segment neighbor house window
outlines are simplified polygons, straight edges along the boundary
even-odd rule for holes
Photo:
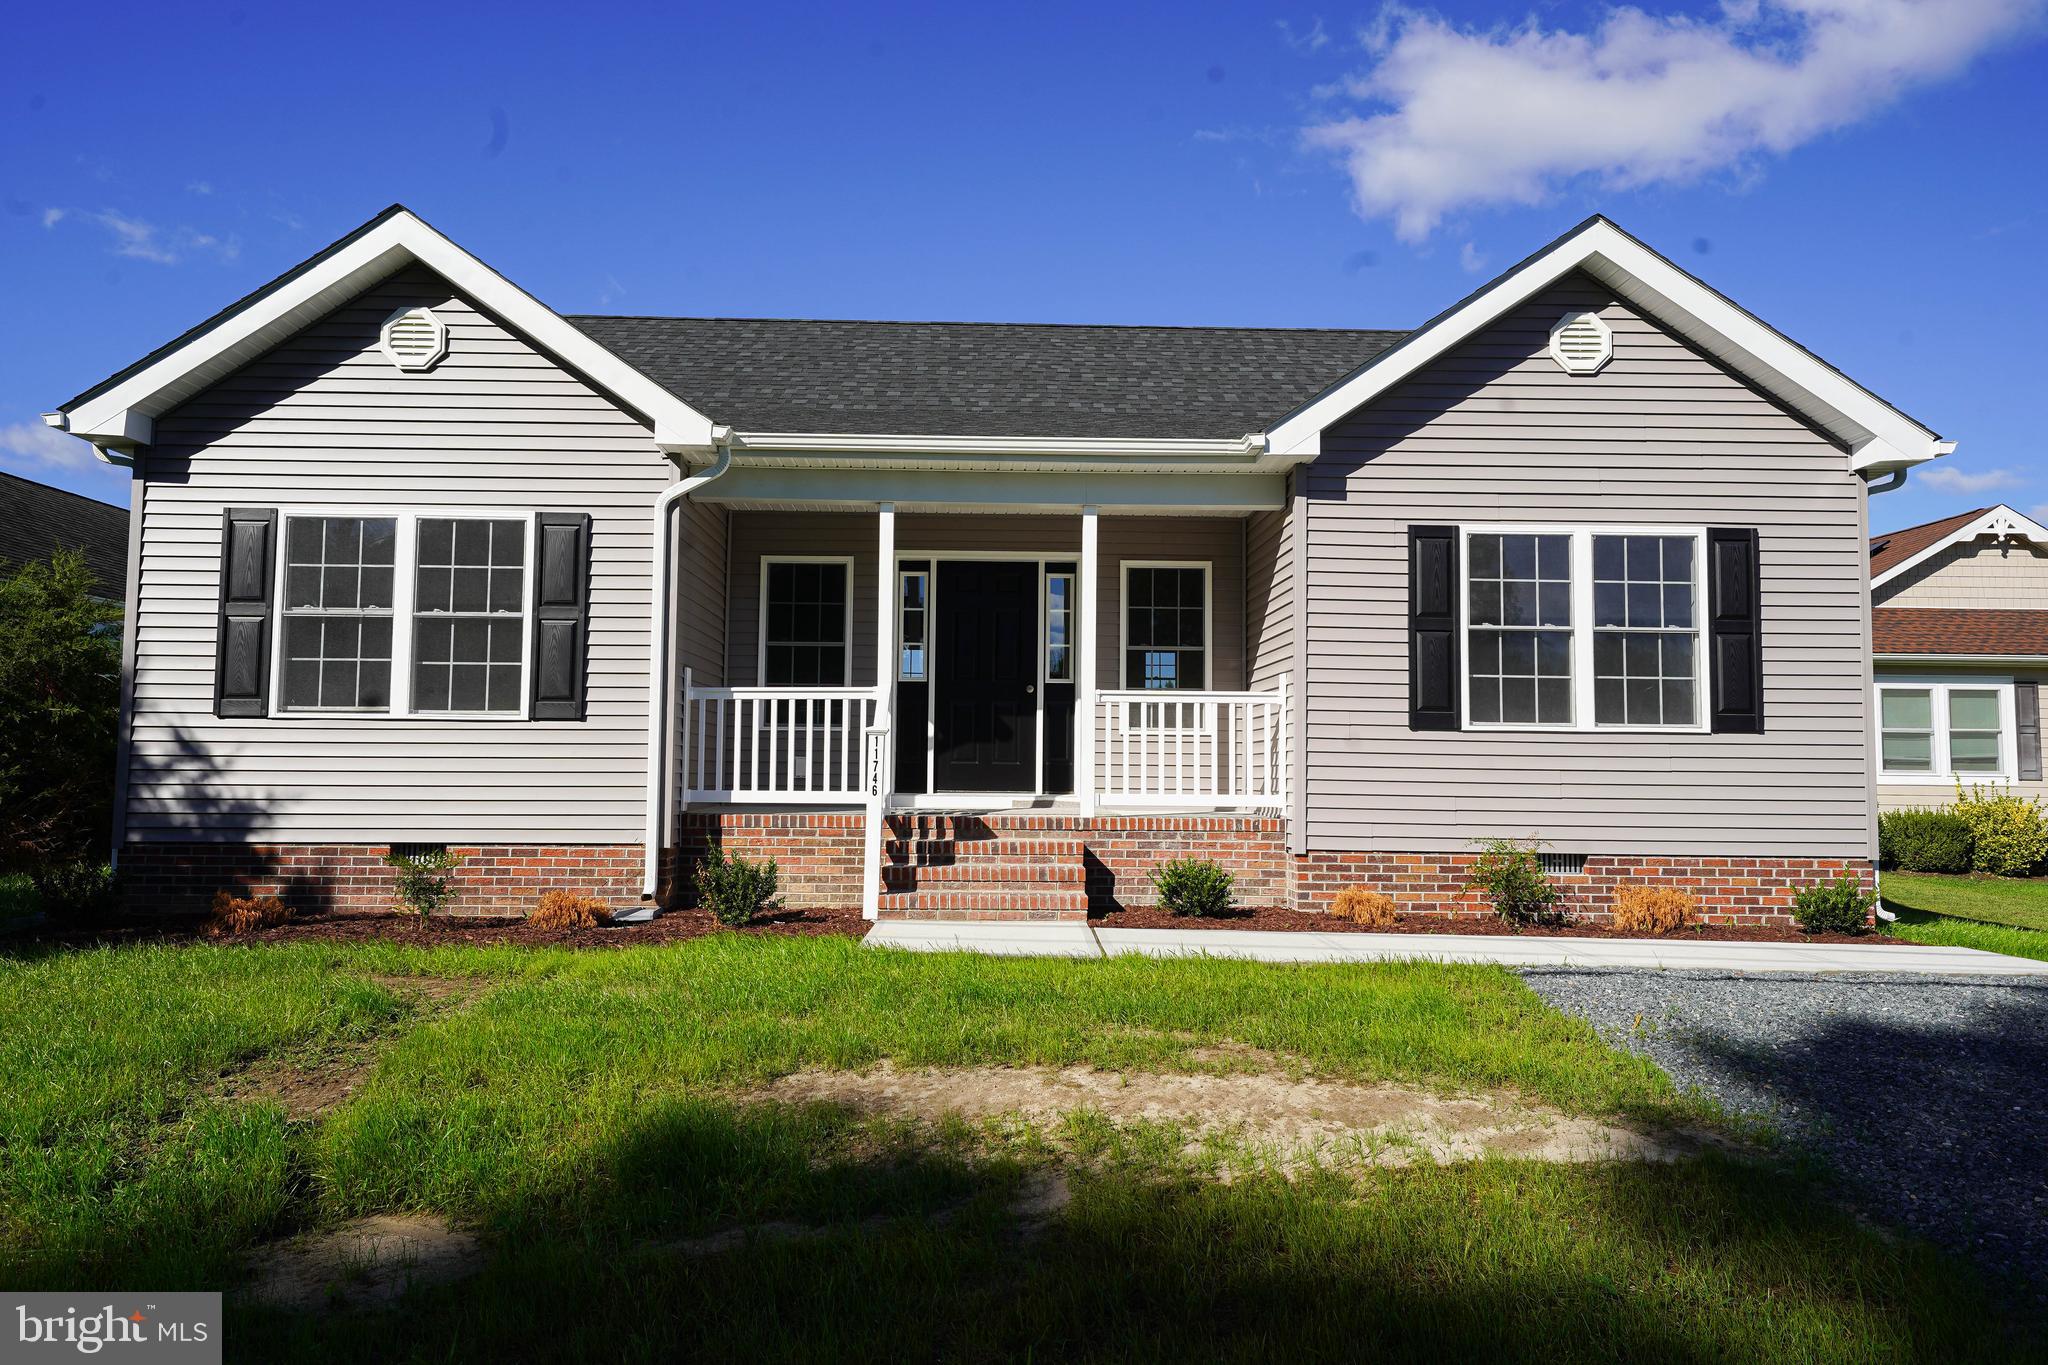
[[[1124,685],[1128,688],[1198,690],[1207,687],[1208,662],[1209,573],[1207,564],[1125,564],[1124,569]]]
[[[413,709],[417,712],[516,712],[521,709],[524,646],[527,634],[524,617],[528,520],[520,519],[421,518],[417,523],[413,658]]]
[[[1876,684],[1881,776],[1894,780],[1938,782],[2004,779],[2016,770],[2013,688],[2008,679],[1879,680]]]
[[[379,513],[286,514],[282,550],[281,641],[275,681],[279,710],[492,716],[524,714],[531,516],[475,517],[425,512]]]
[[[1074,680],[1074,644],[1073,639],[1075,574],[1067,572],[1048,572],[1046,576],[1045,629],[1045,677],[1047,682],[1070,682]]]
[[[927,678],[927,626],[929,614],[929,572],[920,570],[899,572],[899,627],[900,651],[899,680],[919,682]]]
[[[1477,727],[1699,729],[1700,723],[1699,573],[1704,531],[1690,528],[1629,531],[1572,527],[1466,528],[1462,561],[1467,725]]]
[[[849,677],[851,560],[841,559],[773,559],[764,562],[762,597],[763,634],[761,680],[767,686],[846,686]]]
[[[397,519],[389,516],[287,516],[284,543],[284,573],[280,705],[285,710],[385,711],[390,709]]]

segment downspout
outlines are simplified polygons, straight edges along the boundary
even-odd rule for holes
[[[1910,467],[1902,466],[1881,480],[1866,480],[1865,531],[1868,535],[1867,498],[1899,489],[1906,483]],[[1882,875],[1881,870],[1875,870],[1876,857],[1873,857],[1874,873],[1874,886],[1880,898],[1876,905],[1876,914],[1879,920],[1885,922],[1896,920],[1896,915],[1884,907],[1881,887]],[[1866,621],[1869,613],[1868,595],[1866,587]],[[1875,800],[1873,787],[1873,805]]]
[[[1902,467],[1892,471],[1884,480],[1866,480],[1866,494],[1873,496],[1897,490],[1906,484],[1909,467]]]
[[[706,472],[679,480],[657,496],[652,509],[653,551],[649,629],[650,651],[650,686],[645,833],[642,899],[652,899],[658,890],[667,785],[667,722],[675,707],[669,704],[669,587],[673,575],[671,563],[671,513],[679,501],[728,472],[732,464],[731,428],[718,426],[712,433],[718,458]]]

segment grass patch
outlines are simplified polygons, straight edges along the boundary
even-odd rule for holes
[[[2017,957],[2048,961],[2048,933],[1947,917],[1901,907],[1893,907],[1899,917],[1887,929],[1895,937],[1927,945],[1962,947]]]
[[[278,1362],[723,1358],[1239,1358],[1352,1353],[1358,1342],[1501,1359],[1987,1356],[2006,1348],[2013,1321],[1957,1263],[1839,1216],[1796,1177],[1723,1160],[1567,1169],[1508,1162],[1283,1179],[1243,1152],[1186,1151],[1176,1129],[1077,1113],[1054,1131],[1005,1136],[980,1125],[867,1118],[835,1105],[755,1103],[746,1088],[803,1067],[1022,1065],[1213,1071],[1219,1044],[1266,1051],[1328,1076],[1515,1091],[1573,1113],[1671,1122],[1710,1117],[1646,1060],[1612,1050],[1498,968],[1423,964],[1282,967],[1213,960],[1071,962],[869,952],[842,940],[718,938],[619,952],[305,944],[119,948],[0,957],[0,1280],[10,1287],[220,1288],[240,1283],[251,1250],[282,1231],[411,1208],[454,1215],[483,1237],[485,1266],[471,1282],[412,1293],[399,1313],[302,1318],[229,1299],[235,1354]],[[276,1103],[224,1093],[223,1076],[340,1052],[373,1056],[371,1073],[336,1109],[295,1119]],[[1009,1205],[1036,1165],[1068,1163],[1075,1201],[1041,1236],[1021,1234]],[[704,1255],[685,1250],[702,1233],[772,1220],[826,1231]],[[475,990],[430,991],[431,978],[461,978]]]
[[[2048,931],[2048,879],[2027,879],[1906,873],[1885,871],[1881,879],[1884,900],[1890,908],[2030,930]]]
[[[40,910],[40,898],[29,876],[25,873],[0,875],[0,930],[14,922],[28,919]]]

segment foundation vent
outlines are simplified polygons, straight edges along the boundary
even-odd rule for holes
[[[1539,853],[1539,859],[1543,872],[1548,875],[1579,875],[1584,873],[1587,865],[1588,855],[1581,853]]]

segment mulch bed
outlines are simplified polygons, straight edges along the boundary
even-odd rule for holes
[[[1202,918],[1176,916],[1160,907],[1132,907],[1090,917],[1090,923],[1099,928],[1203,930],[1239,930],[1344,933],[1451,934],[1494,936],[1529,936],[1610,939],[1642,937],[1619,933],[1603,925],[1584,923],[1516,927],[1494,916],[1405,916],[1389,929],[1374,929],[1327,914],[1306,913],[1270,907],[1239,909],[1225,916]],[[1669,941],[1894,944],[1900,941],[1875,932],[1862,935],[1806,933],[1795,926],[1763,927],[1704,925],[1666,936]]]
[[[529,947],[611,948],[679,942],[725,932],[747,937],[839,935],[858,937],[870,928],[858,909],[781,911],[761,916],[745,928],[727,929],[702,910],[667,911],[649,922],[550,932],[531,928],[522,920],[445,916],[426,921],[388,913],[331,913],[227,938],[209,939],[205,917],[163,917],[76,928],[39,927],[14,938],[12,942],[79,947],[103,944],[218,942],[225,943],[387,942],[419,947],[508,945]]]

